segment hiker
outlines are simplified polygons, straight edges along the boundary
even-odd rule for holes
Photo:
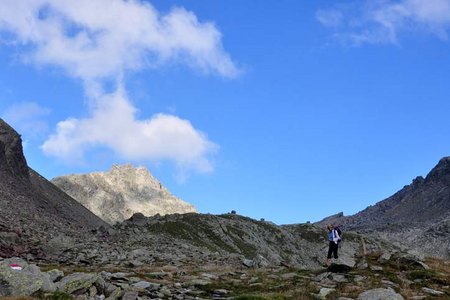
[[[335,259],[338,259],[338,245],[341,240],[338,230],[334,228],[333,224],[328,224],[330,225],[327,225],[329,240],[329,246],[327,258],[326,263],[327,267],[331,265],[331,262],[332,254]]]

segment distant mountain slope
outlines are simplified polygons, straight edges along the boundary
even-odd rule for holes
[[[130,164],[124,165],[114,165],[109,172],[98,172],[80,175],[71,175],[54,178],[52,182],[108,223],[113,224],[129,218],[135,213],[141,213],[147,216],[180,213],[185,213],[196,212],[196,209],[191,205],[174,196],[144,167],[135,168]]]
[[[390,197],[371,206],[354,215],[345,217],[339,214],[326,218],[319,223],[323,224],[328,223],[340,224],[348,230],[355,230],[368,233],[376,233],[391,241],[408,248],[417,250],[427,255],[436,255],[450,258],[450,157],[444,157],[439,162],[429,173],[425,178],[420,176],[414,179],[412,183]]]
[[[433,168],[425,178],[420,176],[414,179],[412,183],[390,197],[374,205],[369,207],[353,216],[347,218],[346,225],[351,228],[362,230],[367,227],[372,228],[382,228],[394,226],[422,227],[425,225],[431,225],[450,217],[450,157],[446,157],[441,159],[437,165]]]
[[[325,230],[314,224],[300,224],[279,226],[273,223],[265,221],[259,221],[246,217],[234,214],[217,215],[188,213],[189,214],[145,217],[141,214],[135,214],[129,219],[120,224],[113,226],[115,233],[110,239],[126,252],[144,248],[148,250],[147,254],[140,252],[140,259],[150,259],[160,261],[170,260],[174,265],[181,263],[191,263],[203,257],[210,257],[218,263],[238,257],[239,263],[243,257],[249,259],[254,263],[263,265],[267,263],[271,265],[278,265],[283,262],[293,266],[304,268],[320,268],[323,264],[328,248],[328,238]],[[360,254],[360,244],[361,236],[346,232],[346,240],[340,250],[340,261],[350,265],[354,264],[355,256]],[[378,243],[377,239],[367,239],[366,244],[368,250],[379,251],[383,246],[386,250],[391,248]],[[106,257],[115,257],[112,253]]]
[[[95,228],[106,224],[88,210],[36,172],[28,167],[26,160],[23,154],[22,142],[19,134],[0,118],[0,226],[2,233],[13,232],[19,236],[28,237],[37,241],[48,239],[62,233],[75,233],[83,230]]]

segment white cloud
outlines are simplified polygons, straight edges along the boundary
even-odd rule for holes
[[[213,72],[228,77],[234,77],[240,72],[221,45],[221,34],[212,22],[199,22],[194,14],[182,8],[175,8],[165,15],[161,14],[147,2],[138,1],[106,0],[3,0],[0,12],[0,28],[15,34],[16,42],[33,45],[33,50],[29,52],[26,58],[36,63],[53,64],[62,67],[72,74],[85,80],[121,76],[125,70],[135,70],[147,67],[156,67],[167,62],[179,61],[206,72]]]
[[[183,174],[192,169],[201,172],[207,172],[213,169],[211,158],[217,148],[204,134],[194,128],[190,122],[173,115],[157,114],[148,120],[136,119],[136,109],[126,97],[123,79],[126,72],[150,68],[156,69],[165,64],[181,63],[205,73],[213,73],[226,77],[235,77],[241,72],[223,48],[221,33],[212,22],[200,22],[194,13],[180,7],[174,8],[165,14],[160,13],[150,3],[138,0],[3,0],[0,12],[0,31],[9,33],[8,44],[14,44],[20,50],[25,62],[41,65],[52,65],[64,69],[70,76],[81,79],[89,100],[88,106],[90,117],[82,119],[70,118],[58,123],[56,130],[41,147],[45,153],[67,161],[83,160],[85,152],[99,146],[108,147],[124,158],[135,160],[173,160]],[[105,93],[103,87],[106,81],[117,82],[118,89],[112,94]]]
[[[361,1],[355,2],[350,5],[324,10],[319,10],[316,15],[316,19],[323,25],[328,27],[335,27],[334,37],[343,42],[358,45],[366,43],[377,44],[382,44],[389,43],[398,44],[400,39],[400,34],[415,34],[419,32],[431,34],[442,40],[447,40],[450,27],[450,0],[403,0],[399,1],[385,0],[379,0],[377,1]],[[333,16],[339,11],[342,16],[341,22],[337,23],[333,23]],[[334,26],[330,26],[330,24],[337,24]]]
[[[179,170],[193,169],[202,172],[209,172],[214,169],[209,157],[219,148],[214,143],[210,142],[204,134],[196,130],[190,122],[173,115],[157,114],[146,120],[136,120],[136,108],[132,106],[126,97],[123,90],[119,90],[112,94],[102,96],[88,118],[82,119],[71,118],[58,123],[56,132],[43,144],[42,149],[46,154],[55,156],[61,159],[71,161],[82,160],[86,150],[95,146],[105,146],[111,149],[125,159],[136,161],[151,161],[170,160],[175,162]]]
[[[29,138],[35,138],[40,137],[44,135],[48,132],[49,127],[45,117],[50,114],[50,110],[39,105],[39,104],[32,102],[22,102],[13,105],[9,107],[1,114],[4,119],[10,124],[16,128],[21,134],[25,134]]]
[[[329,9],[327,10],[319,10],[317,11],[315,16],[318,21],[323,25],[326,27],[336,27],[341,25],[343,20],[343,16],[342,12],[336,9]]]

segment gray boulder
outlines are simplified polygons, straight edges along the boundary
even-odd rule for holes
[[[51,281],[54,282],[58,281],[64,277],[64,272],[56,269],[51,270],[46,272],[48,274]]]
[[[74,243],[73,239],[69,237],[62,234],[56,237],[55,237],[50,240],[42,247],[44,252],[47,254],[53,255],[57,255],[65,251],[73,248],[74,247]]]
[[[0,297],[7,296],[28,296],[38,291],[47,292],[54,292],[56,289],[54,284],[50,279],[49,274],[41,272],[39,268],[35,265],[28,264],[24,260],[16,258],[6,259],[0,263],[0,280],[1,284],[0,293]],[[13,269],[11,265],[17,265],[17,267],[22,269]]]
[[[88,289],[97,281],[99,276],[97,274],[83,273],[74,273],[65,277],[59,282],[56,285],[58,291],[70,294],[74,293],[76,291],[83,289]]]
[[[391,289],[377,288],[378,289],[374,289],[366,291],[360,294],[357,299],[360,300],[404,300],[403,296],[402,296]]]

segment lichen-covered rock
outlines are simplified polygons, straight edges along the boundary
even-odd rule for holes
[[[99,276],[97,274],[85,273],[74,273],[65,277],[59,282],[56,285],[58,291],[70,294],[74,293],[76,291],[83,289],[88,289],[97,281]]]
[[[58,281],[64,277],[64,272],[57,269],[55,269],[45,272],[48,274],[51,281],[54,282]]]
[[[12,258],[0,262],[0,279],[1,285],[0,292],[0,296],[7,296],[30,295],[38,291],[47,292],[55,292],[55,286],[51,280],[49,274],[40,271],[39,267],[26,263],[23,259]]]
[[[120,287],[116,287],[114,291],[112,291],[110,295],[105,299],[108,300],[114,300],[119,299],[122,295],[122,289]]]

